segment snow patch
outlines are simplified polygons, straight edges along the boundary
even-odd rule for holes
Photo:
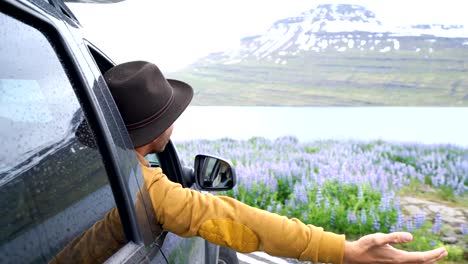
[[[328,46],[328,42],[325,38],[324,40],[322,40],[318,43],[317,47],[318,46],[323,49],[326,49]]]
[[[398,40],[394,39],[393,40],[393,46],[394,50],[399,50],[400,48],[400,42]]]
[[[228,65],[240,63],[242,60],[240,59],[234,59],[236,60],[232,60],[230,61],[224,62],[224,65]]]
[[[387,47],[380,49],[379,52],[384,53],[391,51],[391,47]]]

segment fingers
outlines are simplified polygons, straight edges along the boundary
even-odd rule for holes
[[[422,252],[410,252],[399,250],[398,258],[397,256],[396,258],[397,260],[401,260],[401,263],[434,263],[439,260],[447,256],[447,252],[445,248],[438,248],[433,250]]]
[[[446,256],[447,256],[447,252],[445,248],[440,248],[422,252],[409,252],[402,250],[396,249],[389,244],[395,244],[408,242],[412,240],[412,234],[405,232],[395,232],[388,234],[378,233],[365,236],[357,241],[364,252],[362,252],[363,256],[370,257],[370,259],[374,258],[381,261],[383,263],[390,263],[421,264],[431,264],[436,262]]]
[[[413,238],[411,234],[412,233],[404,232],[393,232],[395,233],[386,234],[378,233],[371,235],[374,236],[373,242],[375,245],[379,245],[379,246],[387,244],[394,244],[405,243],[410,242]]]

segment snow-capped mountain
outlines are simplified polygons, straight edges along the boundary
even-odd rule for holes
[[[381,52],[383,53],[401,50],[406,50],[423,53],[431,53],[438,49],[446,46],[446,42],[450,41],[450,46],[468,46],[468,29],[461,25],[425,24],[402,26],[393,26],[382,23],[373,12],[362,6],[345,4],[324,4],[295,16],[276,21],[264,34],[246,37],[241,40],[239,50],[212,54],[205,59],[209,61],[224,61],[224,63],[235,63],[247,58],[268,58],[281,63],[287,63],[280,57],[295,55],[303,51],[321,52],[328,51],[344,52],[352,50]]]
[[[296,16],[282,19],[275,22],[262,34],[241,39],[239,48],[231,51],[213,53],[201,59],[182,70],[173,74],[171,78],[186,80],[192,84],[197,94],[194,104],[203,105],[214,105],[323,106],[464,106],[468,106],[468,83],[466,79],[468,71],[468,29],[462,25],[422,24],[402,26],[388,25],[378,18],[376,14],[362,6],[341,4],[337,5],[325,4]]]

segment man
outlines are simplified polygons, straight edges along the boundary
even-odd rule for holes
[[[292,219],[248,206],[232,198],[199,193],[172,182],[165,176],[160,168],[150,168],[144,157],[148,154],[163,151],[171,136],[174,122],[190,103],[193,95],[193,89],[184,82],[166,79],[155,64],[141,61],[135,61],[117,65],[104,74],[105,79],[117,105],[133,142],[138,159],[141,165],[144,179],[157,220],[164,229],[184,237],[199,236],[213,243],[231,248],[239,252],[263,251],[274,256],[294,258],[303,261],[334,263],[432,263],[447,255],[446,249],[440,248],[425,252],[407,252],[393,248],[390,244],[409,242],[412,238],[411,234],[403,232],[388,234],[371,234],[353,242],[345,241],[345,236],[323,231],[322,228],[304,224],[298,219]],[[108,226],[105,222],[114,222],[118,214],[108,214],[99,226]],[[92,234],[100,232],[87,231],[80,239],[86,241],[92,241]],[[90,229],[96,231],[94,227]]]

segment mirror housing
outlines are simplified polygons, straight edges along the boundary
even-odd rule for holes
[[[210,155],[202,154],[198,154],[195,158],[194,170],[195,172],[195,180],[200,189],[209,191],[213,191],[230,190],[235,186],[236,182],[236,176],[234,168],[230,162],[222,158],[217,157]]]

